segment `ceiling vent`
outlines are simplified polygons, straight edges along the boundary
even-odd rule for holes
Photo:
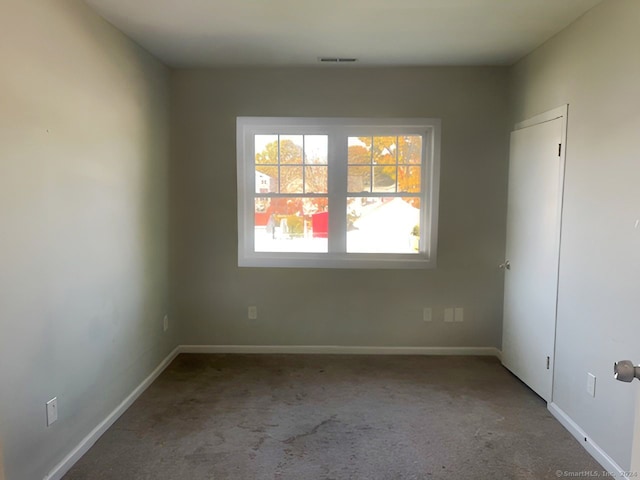
[[[334,57],[319,57],[319,62],[326,63],[351,63],[358,62],[356,58]]]

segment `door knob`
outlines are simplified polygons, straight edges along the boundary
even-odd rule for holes
[[[635,378],[640,379],[640,366],[634,366],[632,362],[628,360],[622,360],[614,363],[614,378],[619,381],[626,382],[631,382]]]
[[[511,266],[510,261],[506,260],[505,262],[499,265],[499,268],[502,269],[510,270]]]

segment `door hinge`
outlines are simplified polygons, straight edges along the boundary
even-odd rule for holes
[[[562,156],[561,155],[562,149],[562,145],[560,142],[558,150],[558,157]]]
[[[546,369],[549,370],[550,368],[550,358],[548,355],[546,358]]]

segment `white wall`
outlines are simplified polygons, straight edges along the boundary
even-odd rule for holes
[[[0,437],[4,445],[4,467],[9,480],[33,480],[41,478],[156,367],[177,343],[170,333],[162,333],[162,317],[167,309],[168,95],[168,70],[95,15],[79,0],[3,0],[0,4],[0,62],[0,284]],[[59,402],[59,421],[47,429],[45,421],[45,402],[55,395]]]
[[[513,89],[513,121],[519,121],[568,102],[569,108],[566,178],[562,235],[554,390],[554,402],[624,469],[629,469],[633,420],[633,388],[612,379],[612,365],[615,360],[628,358],[640,363],[640,229],[634,226],[640,215],[640,4],[637,0],[607,0],[516,65],[512,70]],[[596,397],[592,398],[586,392],[586,372],[597,375]]]
[[[171,228],[172,310],[183,326],[182,344],[400,346],[500,346],[503,276],[497,267],[504,255],[508,137],[507,106],[507,70],[503,68],[315,68],[184,70],[172,71],[172,223]],[[322,116],[437,117],[442,119],[441,195],[437,270],[372,270],[237,268],[237,232],[235,122],[237,116]],[[465,306],[465,323],[443,323],[444,306]],[[433,323],[422,322],[423,305],[435,308]],[[247,305],[258,305],[259,320],[247,321]]]

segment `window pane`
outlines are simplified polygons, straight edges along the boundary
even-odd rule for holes
[[[371,167],[367,166],[348,166],[348,191],[353,193],[366,192],[371,192]]]
[[[305,193],[327,193],[327,183],[328,179],[327,177],[328,171],[326,166],[307,166],[305,169]]]
[[[305,163],[318,164],[328,164],[328,135],[305,135],[304,137]]]
[[[371,137],[348,137],[348,164],[371,164],[371,154],[370,147],[372,139]]]
[[[280,193],[303,193],[303,167],[282,166],[280,169]]]
[[[278,185],[278,166],[256,166],[255,175],[256,193],[277,193]]]
[[[325,196],[321,198],[255,198],[255,225],[254,248],[256,252],[328,252],[328,200]]]
[[[397,137],[393,136],[386,137],[373,137],[373,161],[377,164],[396,164],[397,142]]]
[[[422,136],[398,136],[399,143],[398,160],[399,163],[410,164],[421,164],[422,146]]]
[[[396,167],[391,165],[383,167],[375,166],[373,168],[373,192],[395,192],[396,176]]]
[[[410,197],[402,198],[348,197],[347,202],[347,217],[348,221],[347,236],[347,253],[398,253],[413,254],[418,253],[419,247],[420,221],[420,202],[418,197]]]
[[[278,164],[278,135],[255,135],[255,164]]]
[[[301,164],[303,156],[303,135],[280,135],[280,164]]]
[[[398,167],[398,191],[405,192],[421,192],[421,167]]]

